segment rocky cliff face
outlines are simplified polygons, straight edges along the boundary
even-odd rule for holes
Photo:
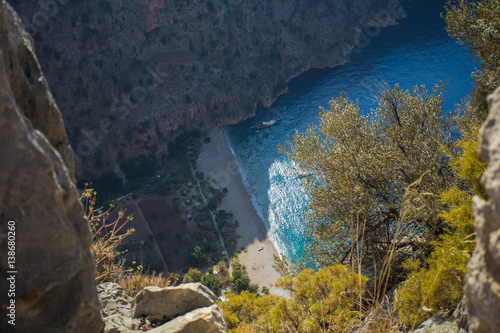
[[[178,133],[195,128],[207,128],[223,124],[231,124],[253,116],[257,105],[269,106],[286,88],[287,81],[310,68],[342,65],[355,44],[365,42],[378,33],[378,27],[394,24],[404,13],[398,0],[268,0],[264,1],[236,0],[139,0],[112,1],[108,0],[9,0],[20,14],[27,29],[34,37],[41,62],[65,119],[79,171],[97,172],[111,169],[121,175],[120,163],[136,163],[130,158],[142,155],[152,158],[166,153],[167,142]]]
[[[216,296],[206,287],[199,283],[193,283],[183,284],[177,287],[162,288],[158,287],[146,287],[133,298],[129,297],[117,283],[106,282],[98,286],[99,300],[106,325],[103,333],[133,333],[145,327],[154,327],[147,332],[156,333],[227,333],[228,330],[222,310],[216,303]]]
[[[489,108],[489,116],[480,131],[480,156],[488,162],[488,167],[481,178],[490,199],[486,202],[478,197],[474,198],[473,207],[476,224],[477,239],[475,250],[469,264],[465,290],[471,332],[497,332],[500,326],[500,266],[500,87],[488,98]]]
[[[93,261],[89,250],[91,235],[74,183],[74,170],[73,155],[67,139],[61,115],[50,92],[35,55],[32,38],[22,30],[20,20],[11,7],[1,0],[0,5],[0,270],[2,274],[0,281],[0,332],[99,332],[103,324],[99,311],[95,286]]]

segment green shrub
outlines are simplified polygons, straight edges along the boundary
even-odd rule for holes
[[[189,268],[188,272],[184,275],[183,280],[182,282],[184,283],[199,282],[202,278],[202,274],[198,269],[194,268]]]
[[[462,187],[467,186],[465,190],[455,186],[441,194],[440,202],[448,208],[439,215],[448,225],[447,230],[437,241],[433,242],[434,250],[427,263],[427,267],[420,267],[420,262],[406,262],[406,267],[410,274],[406,282],[398,290],[398,296],[396,300],[400,320],[410,327],[415,327],[423,321],[432,316],[439,310],[453,310],[462,299],[467,265],[475,244],[473,237],[474,218],[472,211],[472,197],[474,193],[485,196],[485,194],[479,180],[486,165],[477,155],[478,148],[477,127],[468,132],[463,132],[463,138],[455,145],[460,155],[454,156],[449,152],[452,166],[455,172],[463,181]],[[423,311],[423,305],[431,311]]]
[[[245,290],[238,295],[230,294],[224,296],[229,300],[219,304],[223,310],[228,325],[231,331],[240,332],[346,332],[351,323],[356,320],[356,307],[360,296],[363,292],[366,278],[352,272],[344,266],[338,265],[323,268],[315,272],[309,268],[298,273],[296,277],[285,277],[277,282],[276,286],[289,290],[290,298],[278,297],[271,295],[260,296]],[[234,269],[235,276],[243,276],[241,270]],[[255,285],[250,285],[249,289],[256,289]]]
[[[221,286],[221,285],[216,275],[212,274],[208,274],[204,275],[201,281],[201,283],[211,289],[212,291],[217,292],[217,291]]]
[[[429,268],[422,268],[418,269],[419,262],[406,263],[407,270],[413,271],[408,279],[398,290],[396,304],[396,308],[398,308],[400,321],[410,327],[416,327],[425,320],[431,317],[439,310],[450,310],[456,307],[460,301],[463,295],[463,288],[465,275],[467,271],[467,264],[470,257],[468,253],[463,250],[462,243],[464,241],[455,236],[452,241],[436,242],[436,248],[428,262]],[[423,306],[431,310],[424,311]]]
[[[191,246],[186,249],[184,261],[187,266],[196,267],[200,267],[211,262],[212,260],[210,257],[205,254],[200,246]]]

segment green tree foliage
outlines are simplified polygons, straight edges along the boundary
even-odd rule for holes
[[[330,110],[321,109],[319,125],[310,127],[305,133],[297,133],[280,149],[291,159],[298,174],[304,175],[304,188],[310,199],[309,211],[306,215],[306,234],[311,240],[306,249],[307,257],[311,258],[309,265],[323,266],[350,261],[358,257],[368,266],[383,258],[392,246],[397,249],[409,246],[416,248],[427,245],[442,231],[443,223],[439,214],[443,205],[433,196],[441,190],[452,186],[454,178],[441,147],[452,148],[452,123],[443,117],[442,102],[444,87],[437,84],[430,93],[423,87],[416,87],[411,91],[402,91],[397,84],[393,89],[384,86],[377,94],[378,105],[370,117],[363,116],[359,106],[342,96],[330,102]],[[418,208],[409,210],[402,217],[402,211],[406,189],[424,175],[418,186],[418,191],[426,194],[419,197]],[[358,245],[361,249],[356,257],[353,252]]]
[[[184,260],[186,265],[194,267],[200,267],[211,262],[212,260],[210,257],[205,254],[200,246],[191,246],[186,249],[185,256]]]
[[[185,283],[197,282],[201,281],[202,277],[202,273],[198,269],[194,268],[189,268],[188,272],[184,275],[183,280],[182,282]]]
[[[485,0],[481,1],[459,0],[449,0],[446,9],[446,17],[447,29],[450,36],[456,38],[459,42],[468,46],[471,52],[476,54],[477,58],[482,62],[481,67],[482,72],[475,73],[478,80],[481,100],[484,101],[484,97],[487,93],[491,93],[500,83],[500,0]]]
[[[240,269],[234,269],[232,273],[232,278],[230,282],[233,284],[236,292],[239,292],[250,289],[250,279],[247,273],[244,271]]]
[[[224,276],[228,274],[228,272],[227,265],[225,261],[219,261],[217,265],[218,270],[219,274],[224,275]]]
[[[451,164],[457,176],[461,181],[454,186],[442,192],[440,199],[441,203],[447,207],[439,214],[447,224],[446,232],[441,235],[439,240],[433,243],[434,249],[425,267],[420,267],[420,261],[406,263],[407,268],[411,273],[403,286],[399,288],[396,303],[401,321],[410,327],[414,327],[440,310],[449,310],[455,308],[462,298],[467,265],[475,244],[474,237],[474,218],[472,212],[472,197],[475,193],[485,198],[486,194],[480,183],[480,178],[486,166],[485,162],[479,159],[477,154],[478,145],[477,126],[470,133],[462,132],[463,136],[455,145],[459,155],[454,157],[450,151]],[[422,311],[423,305],[433,311]]]
[[[260,296],[255,293],[251,293],[247,291],[242,291],[239,295],[231,293],[224,296],[228,300],[219,304],[223,310],[226,321],[231,332],[239,332],[243,333],[258,332],[269,332],[268,328],[271,326],[269,316],[270,309],[274,306],[278,298],[272,295]]]
[[[473,1],[449,0],[446,9],[447,30],[451,36],[457,38],[460,43],[466,44],[482,63],[480,72],[474,73],[477,80],[477,86],[471,101],[465,103],[456,118],[461,137],[452,150],[445,149],[458,180],[454,186],[442,191],[440,201],[445,207],[440,215],[447,224],[446,232],[433,244],[434,251],[425,266],[421,267],[420,262],[407,262],[407,267],[411,273],[407,281],[398,291],[397,305],[400,319],[409,326],[415,326],[441,309],[452,309],[462,298],[464,281],[468,262],[475,245],[473,230],[474,220],[472,212],[472,198],[474,194],[486,198],[486,193],[479,180],[487,164],[478,158],[478,129],[486,117],[487,110],[485,100],[485,96],[496,88],[500,82],[500,1],[496,0]],[[425,312],[421,309],[424,305],[433,311]]]
[[[212,291],[217,292],[220,287],[221,287],[221,282],[220,284],[219,280],[216,275],[212,274],[208,274],[204,275],[201,281],[201,283],[211,289]]]
[[[350,271],[345,266],[337,265],[323,268],[315,272],[310,269],[304,270],[294,278],[286,277],[278,281],[277,285],[289,291],[292,298],[277,297],[272,295],[258,296],[257,294],[246,291],[242,291],[240,295],[230,294],[226,295],[227,301],[220,304],[224,312],[227,323],[232,332],[342,332],[356,317],[355,307],[363,292],[366,278]]]

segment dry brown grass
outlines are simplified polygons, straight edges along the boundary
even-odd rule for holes
[[[420,176],[420,178],[409,185],[405,192],[403,199],[403,207],[400,220],[396,230],[394,238],[388,253],[386,255],[380,272],[377,272],[377,263],[374,262],[375,273],[373,290],[366,290],[366,294],[360,294],[359,306],[360,306],[358,323],[365,322],[362,326],[365,328],[365,332],[370,333],[390,333],[397,332],[401,325],[398,319],[397,310],[389,301],[386,295],[388,291],[389,281],[394,263],[394,259],[397,253],[396,244],[406,238],[414,238],[418,235],[408,230],[408,217],[411,213],[422,209],[419,207],[422,197],[434,194],[418,192],[418,188],[427,172]],[[358,274],[361,278],[362,271],[361,266],[361,260],[362,252],[360,248],[363,246],[366,223],[361,224],[358,219],[356,230],[357,235],[361,233],[361,242],[357,246],[356,251],[352,251],[356,256],[357,267]],[[404,248],[398,251],[401,252],[405,250]]]
[[[144,271],[142,265],[133,270],[127,271],[118,278],[115,282],[121,285],[124,289],[129,295],[134,296],[146,286],[150,286],[167,287],[176,284],[180,277],[179,275],[175,273],[165,276],[161,273],[157,274],[154,272],[150,274]]]
[[[93,236],[93,241],[91,245],[91,252],[94,259],[96,274],[96,279],[97,283],[111,281],[115,281],[123,272],[122,264],[117,264],[117,257],[121,254],[117,249],[123,239],[132,234],[136,230],[130,229],[122,232],[128,222],[132,220],[134,216],[128,216],[123,220],[125,212],[120,210],[115,221],[108,221],[109,213],[114,206],[110,206],[105,212],[102,207],[95,208],[96,200],[96,192],[86,186],[81,196],[85,201],[85,212],[91,228]]]
[[[134,295],[147,286],[154,286],[165,287],[176,283],[179,278],[178,274],[170,274],[164,278],[163,273],[157,274],[155,273],[151,274],[143,269],[142,263],[135,269],[125,269],[123,260],[121,261],[117,258],[123,254],[117,250],[124,239],[135,232],[134,228],[125,229],[127,224],[134,218],[130,215],[125,217],[125,211],[119,211],[117,218],[113,221],[108,221],[109,213],[115,206],[110,206],[105,212],[102,207],[95,208],[96,200],[96,192],[86,184],[82,197],[85,201],[85,212],[91,228],[93,236],[93,241],[91,245],[91,252],[94,259],[96,275],[95,278],[97,283],[108,282],[115,282],[121,285],[129,295]]]

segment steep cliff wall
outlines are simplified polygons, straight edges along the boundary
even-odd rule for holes
[[[475,228],[477,233],[476,247],[469,263],[465,291],[465,295],[471,331],[480,333],[485,332],[497,332],[500,326],[500,266],[500,87],[488,98],[489,114],[480,131],[480,155],[489,165],[481,178],[489,197],[488,202],[477,197],[474,198],[473,209],[476,222]]]
[[[94,268],[90,250],[91,234],[74,184],[73,155],[67,140],[62,118],[50,92],[35,55],[33,43],[29,35],[22,31],[20,19],[4,0],[0,0],[0,275],[0,332],[99,332],[103,324],[98,307],[94,276]]]
[[[195,128],[207,128],[223,124],[231,124],[253,116],[257,104],[268,106],[285,90],[287,81],[310,68],[319,68],[344,64],[347,55],[360,40],[364,29],[370,28],[368,35],[377,35],[378,27],[394,24],[404,13],[398,0],[272,0],[262,1],[240,0],[139,0],[110,1],[106,0],[10,0],[22,17],[28,31],[34,36],[41,63],[68,126],[70,141],[74,149],[78,171],[102,172],[111,168],[120,175],[119,163],[137,155],[156,156],[166,153],[167,141],[180,132]]]

